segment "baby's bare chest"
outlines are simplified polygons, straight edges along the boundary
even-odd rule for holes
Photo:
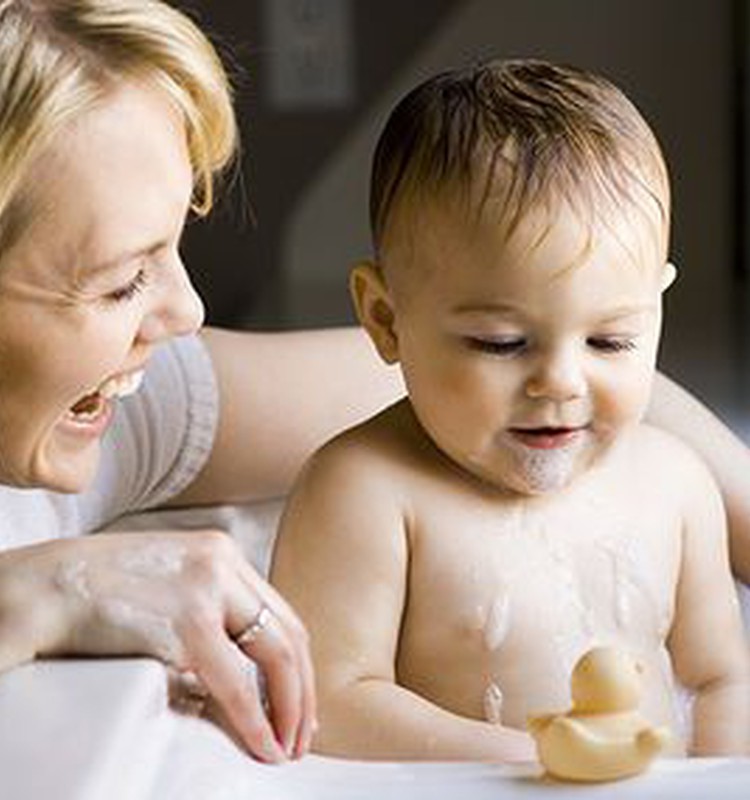
[[[680,553],[680,521],[666,513],[615,500],[588,504],[559,513],[533,513],[512,506],[489,515],[486,508],[469,514],[463,506],[445,510],[416,533],[410,568],[410,591],[401,640],[401,662],[404,674],[425,682],[423,689],[454,698],[456,710],[478,712],[479,689],[500,681],[508,692],[523,691],[525,697],[550,695],[551,687],[566,685],[568,671],[581,652],[596,643],[616,643],[647,654],[660,650],[671,624]]]

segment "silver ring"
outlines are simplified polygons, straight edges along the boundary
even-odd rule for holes
[[[234,639],[235,643],[241,648],[253,642],[268,626],[273,618],[272,612],[266,605],[262,605],[259,611],[253,619]]]

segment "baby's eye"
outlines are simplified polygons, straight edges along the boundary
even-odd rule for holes
[[[527,345],[527,340],[522,337],[503,337],[499,338],[467,337],[466,342],[471,349],[490,354],[504,356],[515,355],[523,351]]]
[[[133,279],[123,286],[108,293],[104,297],[105,302],[113,304],[129,301],[139,293],[146,285],[148,281],[148,276],[145,269],[140,269],[133,278]]]
[[[631,351],[635,349],[637,345],[633,338],[620,336],[596,336],[587,338],[587,345],[595,350],[606,353],[617,353]]]

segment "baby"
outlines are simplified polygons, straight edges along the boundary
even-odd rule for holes
[[[667,171],[656,138],[630,101],[606,80],[584,72],[537,61],[509,61],[441,74],[416,87],[392,112],[375,152],[370,199],[375,261],[355,266],[350,284],[358,315],[384,361],[401,365],[409,397],[322,447],[303,471],[284,517],[271,576],[309,626],[317,675],[320,727],[314,746],[319,752],[367,758],[521,760],[535,756],[525,720],[531,715],[569,706],[569,674],[580,655],[597,644],[626,648],[643,664],[645,692],[641,710],[653,725],[669,725],[678,735],[678,749],[701,755],[746,752],[750,723],[748,653],[728,562],[724,514],[718,491],[701,462],[679,442],[641,422],[649,398],[660,332],[662,295],[676,272],[668,261],[669,191]],[[678,683],[694,695],[689,726],[679,719]]]

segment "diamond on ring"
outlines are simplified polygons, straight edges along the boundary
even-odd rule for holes
[[[253,619],[244,630],[239,633],[234,639],[235,643],[241,648],[251,643],[267,628],[273,617],[272,613],[268,607],[263,605]]]

